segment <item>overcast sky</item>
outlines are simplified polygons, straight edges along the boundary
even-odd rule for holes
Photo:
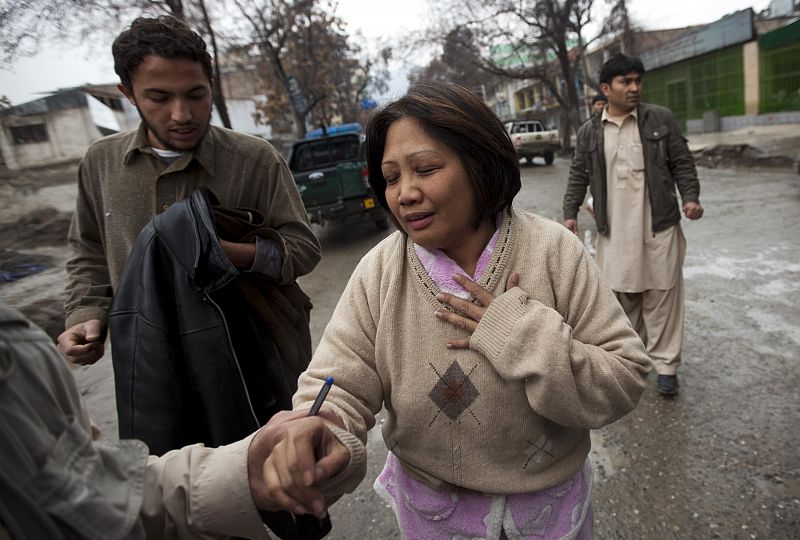
[[[0,70],[0,95],[7,95],[14,104],[26,102],[56,89],[90,83],[102,83],[117,82],[113,69],[109,47],[100,50],[83,47],[68,49],[50,47],[48,52],[18,62],[9,70]],[[347,23],[350,34],[360,30],[371,43],[379,39],[402,39],[404,33],[420,29],[426,22],[426,0],[339,0],[337,13]],[[648,29],[671,28],[712,22],[729,13],[750,7],[758,12],[769,5],[769,0],[669,0],[665,2],[654,2],[650,0],[630,0],[630,8],[634,19]],[[596,0],[597,5],[604,5],[604,0]]]

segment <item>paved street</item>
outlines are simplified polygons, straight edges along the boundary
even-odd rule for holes
[[[796,427],[800,418],[800,257],[800,177],[787,172],[700,169],[705,216],[700,222],[683,223],[689,249],[685,267],[687,298],[685,357],[681,375],[681,393],[675,400],[665,400],[656,393],[654,376],[638,408],[625,419],[594,433],[592,456],[595,467],[595,538],[643,539],[648,538],[797,538],[800,527],[800,435]],[[369,435],[370,475],[354,494],[344,498],[331,509],[335,527],[330,539],[399,538],[391,512],[374,495],[370,486],[381,468],[386,451],[377,428]],[[328,317],[327,299],[337,297],[356,259],[381,237],[366,226],[358,231],[345,227],[320,232],[324,248],[323,263],[303,284],[315,300],[316,324]],[[523,168],[523,189],[516,201],[517,206],[560,221],[563,191],[568,172],[568,160],[558,159],[553,167],[538,165]],[[579,226],[595,234],[592,223],[582,211]]]
[[[685,270],[687,298],[685,354],[680,394],[675,400],[665,400],[656,393],[654,376],[638,408],[630,416],[593,434],[595,537],[632,539],[669,538],[797,538],[800,530],[800,429],[800,286],[800,176],[788,171],[700,169],[705,217],[698,222],[683,222],[688,248]],[[362,255],[383,236],[370,223],[317,229],[323,244],[323,263],[301,283],[314,302],[312,329],[315,346],[352,269]],[[369,443],[369,475],[357,492],[340,500],[331,511],[334,523],[333,539],[399,539],[391,512],[372,494],[371,484],[382,466],[385,450],[378,431],[373,429]],[[524,166],[523,190],[515,205],[559,221],[569,162],[558,158],[553,166]],[[107,358],[95,366],[75,370],[90,410],[106,433],[114,435],[115,424],[110,363]],[[0,287],[0,294],[12,303],[25,301],[33,292],[52,291],[51,301],[59,297],[64,273],[56,268],[31,287],[24,280]],[[581,212],[579,227],[594,232],[587,215]],[[55,261],[64,256],[48,248]]]

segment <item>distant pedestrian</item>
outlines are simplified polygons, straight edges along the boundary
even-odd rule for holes
[[[601,93],[594,95],[591,101],[591,112],[592,116],[601,115],[606,106],[608,102],[606,96]]]
[[[699,201],[700,187],[694,162],[674,115],[666,108],[639,102],[644,68],[640,59],[618,54],[604,64],[600,73],[600,87],[609,104],[600,114],[591,118],[579,130],[564,203],[564,225],[578,235],[577,215],[589,186],[593,200],[593,212],[599,235],[597,242],[597,263],[644,342],[658,374],[658,389],[664,396],[678,393],[677,370],[682,358],[684,298],[682,269],[685,251],[685,239],[679,223],[680,211],[675,190],[676,185],[682,199],[684,216],[692,220],[701,218],[704,210]]]

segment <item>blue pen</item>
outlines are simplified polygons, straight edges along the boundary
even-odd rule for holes
[[[308,416],[316,416],[318,413],[330,389],[334,382],[334,377],[328,377],[322,387],[310,410],[309,411]]]

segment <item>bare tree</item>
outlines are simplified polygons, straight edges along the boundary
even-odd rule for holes
[[[213,100],[223,125],[228,128],[232,127],[222,86],[221,75],[219,64],[219,50],[216,33],[212,24],[205,0],[193,0],[195,1],[201,17],[202,27],[211,42],[212,56],[214,71],[215,84],[213,90]],[[182,0],[167,0],[170,2],[179,4]]]
[[[476,60],[480,55],[472,30],[464,26],[459,26],[447,32],[443,41],[441,53],[435,56],[427,65],[411,70],[408,77],[410,82],[425,80],[453,81],[469,87],[481,95],[486,89],[491,90],[497,87],[504,79],[481,68],[480,62]]]
[[[505,78],[541,81],[561,107],[562,140],[565,147],[570,147],[570,136],[580,123],[579,110],[581,103],[576,82],[583,79],[581,65],[587,43],[583,35],[586,27],[591,21],[591,10],[595,0],[501,0],[494,2],[479,0],[452,0],[445,3],[441,20],[442,27],[457,31],[456,35],[461,41],[461,51],[472,65],[487,72]],[[463,36],[471,36],[472,42],[464,40]]]
[[[337,115],[343,122],[364,122],[370,113],[362,107],[362,100],[368,100],[388,90],[389,73],[388,64],[392,57],[392,48],[384,46],[373,52],[362,46],[350,44],[349,53],[349,58],[342,60],[348,64],[349,69],[333,73],[336,80],[332,98]]]
[[[117,0],[0,0],[0,65],[9,66],[19,58],[35,55],[41,48],[43,43],[67,42],[75,44],[100,35],[107,35],[110,27],[118,27],[120,20],[132,16],[136,11],[129,3],[117,2]]]
[[[601,33],[607,37],[620,37],[622,42],[622,50],[627,54],[633,55],[637,54],[636,39],[636,33],[638,29],[633,22],[628,9],[628,5],[626,0],[611,0],[613,3],[609,14],[607,17]]]
[[[143,14],[169,14],[198,28],[200,32],[210,39],[215,69],[215,78],[219,81],[218,58],[218,48],[210,14],[204,0],[3,0],[0,4],[0,65],[11,66],[18,58],[35,55],[47,43],[64,42],[77,44],[88,39],[108,41],[112,33],[130,19]],[[214,101],[223,124],[227,127],[231,127],[221,85],[216,84],[214,94]]]
[[[249,29],[252,41],[271,70],[268,79],[267,100],[261,108],[264,116],[272,121],[289,103],[293,112],[296,137],[305,136],[307,119],[314,124],[328,124],[338,112],[334,97],[339,87],[353,85],[357,64],[353,62],[352,53],[342,20],[334,15],[334,6],[320,3],[315,0],[234,0]]]

